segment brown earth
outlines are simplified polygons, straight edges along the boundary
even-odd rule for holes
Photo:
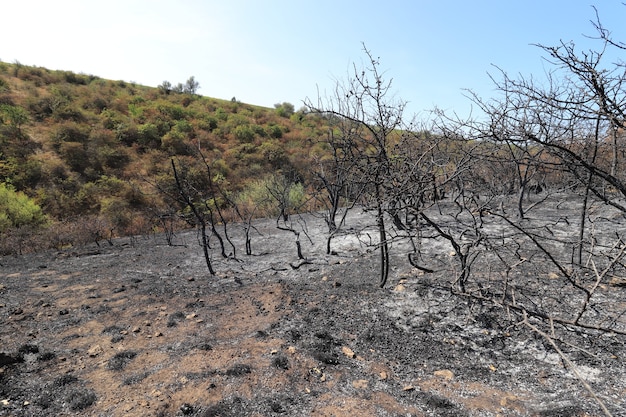
[[[336,254],[323,256],[324,222],[311,217],[306,222],[313,244],[301,235],[307,263],[297,260],[293,234],[277,230],[271,221],[259,222],[252,241],[254,256],[237,255],[238,261],[213,255],[217,276],[209,276],[194,232],[180,233],[174,240],[179,246],[167,246],[162,236],[115,240],[114,244],[0,259],[0,416],[53,416],[74,415],[117,416],[603,416],[597,404],[570,369],[542,338],[509,320],[502,311],[455,296],[447,287],[454,274],[450,268],[426,275],[408,265],[401,245],[394,247],[393,269],[386,289],[377,286],[378,253],[349,235],[335,239]],[[574,361],[579,371],[615,416],[626,416],[625,338],[613,335],[591,336],[580,333],[580,344],[597,348],[591,356],[572,348]],[[617,302],[624,303],[625,288],[610,289]],[[238,249],[242,240],[232,229]]]

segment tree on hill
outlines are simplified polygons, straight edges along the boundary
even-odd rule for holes
[[[187,94],[195,95],[197,92],[200,86],[199,82],[195,80],[195,76],[191,76],[186,82],[184,86],[183,92]]]

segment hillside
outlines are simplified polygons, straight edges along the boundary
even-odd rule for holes
[[[155,186],[171,180],[171,158],[186,166],[198,165],[198,149],[228,192],[235,196],[255,181],[284,171],[303,179],[309,171],[307,164],[311,146],[324,130],[319,121],[298,111],[289,103],[278,104],[272,109],[241,103],[236,100],[226,101],[196,95],[198,83],[192,76],[185,85],[165,82],[156,89],[122,81],[105,80],[96,76],[0,62],[0,183],[10,184],[13,190],[24,193],[36,203],[48,217],[48,242],[55,240],[57,245],[75,244],[81,235],[86,240],[152,232],[164,214],[171,211],[161,192],[156,192]],[[4,254],[40,246],[43,242],[24,242],[24,230],[3,249]]]

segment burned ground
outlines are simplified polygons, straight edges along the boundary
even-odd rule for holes
[[[293,234],[276,229],[271,221],[260,221],[252,241],[254,254],[227,260],[214,256],[217,277],[209,276],[194,232],[179,233],[171,247],[159,236],[115,240],[113,246],[89,247],[1,259],[0,288],[0,415],[15,416],[106,415],[201,416],[597,416],[604,414],[571,368],[545,339],[518,322],[518,317],[500,306],[456,295],[449,289],[456,273],[444,242],[433,242],[432,248],[422,250],[432,265],[450,265],[428,275],[410,266],[401,243],[393,246],[392,272],[386,289],[377,288],[378,254],[351,235],[340,236],[334,241],[335,255],[324,255],[324,229],[322,220],[309,217],[306,224],[314,244],[302,239],[306,262],[297,259]],[[626,344],[623,336],[570,328],[559,345],[579,373],[615,416],[626,415]],[[549,268],[535,265],[517,280],[533,293],[568,290],[559,280],[549,278]],[[626,288],[602,284],[601,302],[625,311]],[[566,292],[549,309],[568,308]],[[366,216],[356,211],[347,226],[353,227]],[[618,315],[613,327],[624,328],[626,319]],[[486,275],[488,267],[476,265],[473,272]]]

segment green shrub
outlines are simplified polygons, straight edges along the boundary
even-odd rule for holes
[[[84,143],[88,140],[90,133],[87,127],[73,122],[67,122],[62,124],[61,124],[52,132],[51,139],[55,147],[59,147],[63,142],[73,142]]]
[[[250,143],[254,141],[255,133],[251,127],[247,125],[239,125],[234,129],[233,133],[236,139],[241,143]]]
[[[281,138],[283,135],[283,130],[280,126],[272,124],[273,125],[269,125],[266,129],[269,136],[276,139]]]
[[[216,117],[212,116],[206,116],[204,117],[198,121],[198,127],[209,132],[211,132],[218,127],[218,121]]]
[[[137,130],[139,135],[138,143],[143,147],[148,148],[158,148],[161,144],[161,138],[158,127],[152,123],[148,123],[138,126]]]
[[[13,187],[4,183],[0,183],[0,232],[12,227],[33,226],[40,226],[45,224],[47,219],[40,206],[33,200],[23,193],[15,191]]]
[[[281,103],[277,104],[274,105],[276,113],[281,117],[288,118],[293,114],[295,109],[293,104],[286,102]]]

